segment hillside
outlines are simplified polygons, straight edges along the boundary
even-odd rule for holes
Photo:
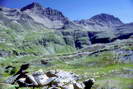
[[[12,8],[0,7],[0,82],[2,82],[10,76],[14,74],[22,64],[27,63],[31,65],[28,71],[29,73],[42,69],[46,71],[50,69],[58,69],[73,72],[79,74],[81,77],[81,81],[87,78],[94,77],[97,81],[93,88],[96,89],[133,89],[133,64],[132,66],[133,60],[133,23],[129,23],[127,24],[123,22],[118,18],[112,15],[107,14],[103,13],[92,17],[89,19],[85,19],[78,21],[71,21],[70,19],[63,15],[63,13],[55,9],[50,8],[46,8],[37,3],[34,2],[30,4],[19,9]],[[7,86],[7,89],[14,89],[14,86]],[[0,84],[0,89],[6,86]]]

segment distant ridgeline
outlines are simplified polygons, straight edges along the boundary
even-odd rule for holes
[[[23,55],[32,54],[37,55],[44,54],[67,53],[71,53],[75,51],[77,49],[85,48],[89,45],[99,43],[109,43],[114,41],[118,39],[126,39],[130,38],[133,34],[133,23],[125,24],[118,18],[111,15],[105,14],[101,14],[94,16],[91,18],[78,21],[72,21],[70,20],[66,17],[60,11],[50,8],[45,8],[40,5],[40,4],[36,3],[32,3],[28,5],[20,9],[19,9],[0,7],[0,42],[1,56],[8,56],[12,54],[19,55]]]

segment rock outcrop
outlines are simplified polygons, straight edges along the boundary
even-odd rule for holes
[[[13,76],[9,77],[6,81],[6,83],[11,84],[18,84],[20,88],[21,87],[43,87],[47,89],[91,89],[91,88],[95,81],[93,78],[87,80],[83,82],[78,82],[79,78],[79,76],[75,74],[70,72],[66,72],[61,70],[51,70],[47,72],[43,72],[43,70],[40,70],[35,72],[31,74],[27,74],[29,73],[25,72],[25,69],[27,69],[27,65],[29,64],[24,64],[26,65],[22,65],[19,71],[20,71],[22,72],[16,72],[18,73]],[[23,71],[21,71],[22,69]]]

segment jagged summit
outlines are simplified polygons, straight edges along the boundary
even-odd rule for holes
[[[45,16],[46,16],[53,21],[56,20],[61,20],[62,22],[66,22],[67,18],[63,15],[63,13],[55,9],[49,8],[45,8],[43,12]]]
[[[34,2],[30,4],[22,8],[21,7],[21,11],[24,11],[28,9],[38,9],[38,10],[43,8],[44,7],[40,4],[36,2]]]
[[[47,7],[49,8],[45,8],[38,3],[36,2],[34,2],[30,4],[22,8],[21,7],[21,11],[25,11],[30,10],[30,13],[34,13],[38,15],[38,16],[45,16],[51,20],[53,21],[56,20],[61,20],[62,22],[66,22],[67,18],[62,14],[63,13],[59,11],[55,9],[54,9]],[[43,18],[44,18],[45,17],[43,17]]]

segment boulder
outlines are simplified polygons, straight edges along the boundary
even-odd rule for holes
[[[63,88],[61,89],[75,89],[73,85],[74,84],[70,84],[63,86]]]
[[[85,88],[83,89],[91,89],[93,84],[95,83],[95,79],[92,78],[83,82],[85,86]]]
[[[46,71],[46,75],[49,77],[56,77],[55,73],[56,75],[56,70],[51,70],[47,72]]]
[[[11,77],[8,79],[7,79],[6,83],[12,84],[16,83],[20,86],[18,87],[43,87],[43,89],[91,89],[91,88],[95,81],[94,79],[90,79],[83,82],[84,83],[79,83],[77,82],[79,78],[79,76],[73,73],[69,72],[67,72],[59,70],[52,70],[45,73],[44,74],[43,70],[38,70],[40,71],[37,71],[31,74],[27,74],[27,73],[22,71],[18,72],[17,74],[18,75],[15,75]],[[19,75],[18,73],[20,73]]]
[[[75,89],[84,89],[85,87],[86,86],[82,83],[75,83],[73,84],[74,88]]]
[[[75,81],[76,79],[76,82],[79,78],[79,76],[73,73],[69,72],[67,72],[59,70],[52,70],[48,72],[45,74],[49,77],[57,77],[61,79],[66,79],[70,81]],[[58,78],[58,80],[59,80],[59,79]]]
[[[25,83],[26,79],[27,78],[21,78],[17,81],[19,81],[23,83]]]
[[[29,64],[23,64],[20,68],[18,72],[12,76],[8,78],[5,82],[9,84],[13,84],[21,78],[26,78],[27,76],[27,72],[24,71],[29,68]]]
[[[12,76],[8,78],[5,82],[5,83],[9,84],[13,84],[19,75],[14,75],[16,76]]]
[[[32,74],[32,75],[37,83],[38,83],[39,86],[47,85],[47,80],[49,79],[46,74],[43,74],[45,73],[41,70],[40,70],[36,72]]]
[[[38,84],[32,75],[27,75],[28,79],[26,80],[30,79],[29,80],[33,85],[38,86]]]
[[[49,87],[51,88],[47,88],[50,89],[62,89],[58,87]]]
[[[6,66],[5,68],[5,72],[11,75],[15,73],[16,69],[14,66],[8,65],[10,66]]]

